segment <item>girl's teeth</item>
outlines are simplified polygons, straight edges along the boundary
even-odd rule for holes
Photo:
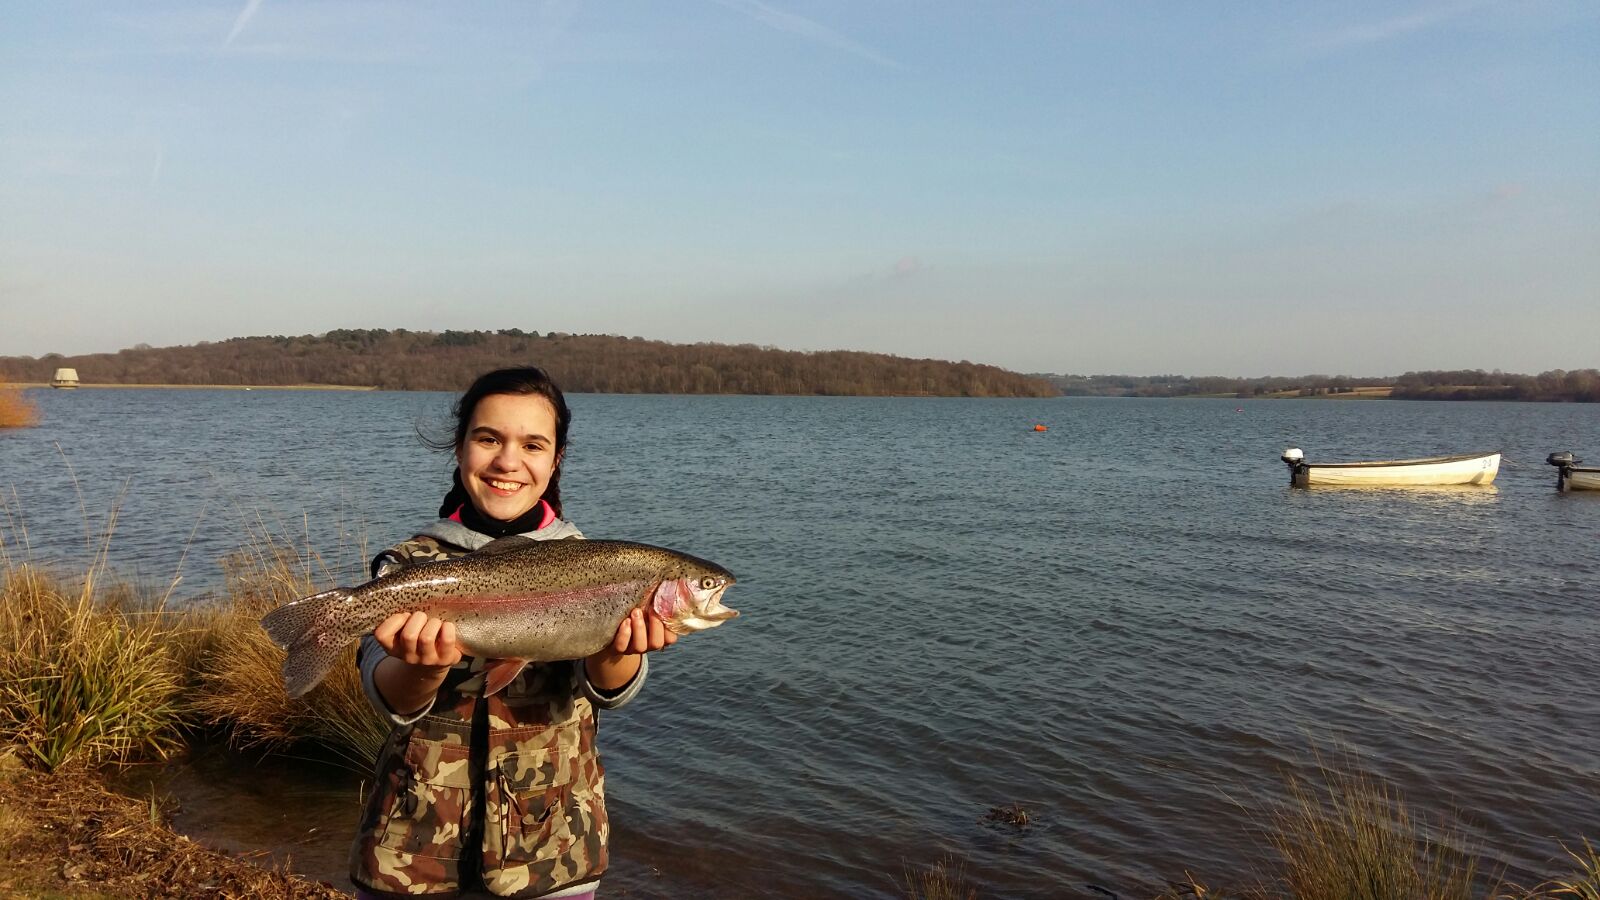
[[[521,485],[517,483],[494,481],[490,481],[491,486],[501,490],[510,491],[517,490]]]

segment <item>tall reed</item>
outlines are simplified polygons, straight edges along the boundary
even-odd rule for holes
[[[1579,851],[1564,847],[1568,855],[1578,868],[1567,877],[1553,880],[1540,887],[1543,892],[1529,896],[1556,898],[1571,898],[1575,900],[1600,900],[1600,854],[1587,838],[1582,838],[1583,850]]]
[[[32,426],[37,420],[37,409],[24,395],[21,389],[0,382],[0,428]]]
[[[192,706],[201,722],[226,729],[235,745],[279,751],[298,745],[309,745],[330,753],[351,767],[365,772],[387,734],[387,726],[373,711],[361,685],[352,647],[344,664],[337,666],[309,695],[292,701],[285,693],[281,671],[286,652],[274,645],[260,626],[259,619],[274,607],[327,588],[312,577],[316,567],[286,543],[263,532],[257,534],[249,545],[224,560],[227,603],[189,612],[182,624],[188,629],[196,684]]]
[[[29,567],[7,564],[0,588],[0,696],[0,743],[14,745],[31,764],[50,771],[77,762],[89,764],[123,761],[142,756],[164,756],[177,748],[182,669],[166,648],[163,628],[158,617],[131,613],[97,602],[93,576],[72,588]]]
[[[924,868],[916,868],[907,862],[904,866],[906,900],[977,900],[977,889],[970,884],[966,876],[964,863],[946,855]]]
[[[1478,895],[1478,858],[1460,848],[1459,836],[1449,832],[1437,837],[1425,824],[1413,818],[1402,798],[1389,786],[1368,776],[1323,765],[1320,789],[1295,778],[1289,781],[1289,800],[1274,811],[1268,841],[1282,857],[1281,876],[1289,895],[1297,900],[1392,900],[1399,897],[1420,900],[1470,900]]]

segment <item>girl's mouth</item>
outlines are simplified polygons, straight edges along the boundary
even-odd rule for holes
[[[485,478],[484,482],[497,492],[508,494],[513,494],[525,486],[520,483]]]

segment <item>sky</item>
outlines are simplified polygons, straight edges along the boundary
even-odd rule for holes
[[[936,2],[932,0],[657,0],[437,3],[260,0],[87,3],[9,3],[0,15],[0,355],[72,354],[346,328],[539,330],[970,360],[1025,372],[1220,375],[1394,375],[1410,370],[1476,368],[1526,373],[1600,366],[1600,5],[1588,0],[1365,2]]]

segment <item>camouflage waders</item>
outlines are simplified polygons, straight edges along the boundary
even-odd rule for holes
[[[577,661],[529,665],[505,690],[492,697],[482,698],[482,660],[472,659],[448,674],[429,713],[410,726],[395,727],[379,756],[374,784],[351,855],[351,878],[366,890],[380,895],[448,897],[468,888],[507,897],[533,897],[600,877],[606,867],[608,827],[604,803],[603,768],[596,752],[596,718],[592,704],[582,695]],[[462,551],[423,536],[387,551],[378,562],[408,564],[463,555]]]

